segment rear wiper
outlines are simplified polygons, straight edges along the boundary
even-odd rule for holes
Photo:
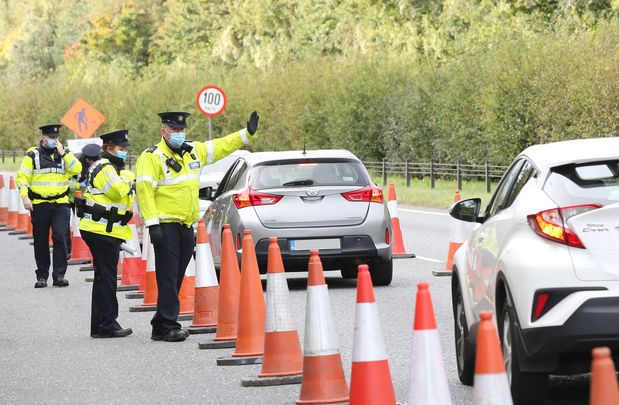
[[[298,180],[287,182],[282,184],[282,186],[298,186],[313,185],[314,183],[315,182],[311,179],[301,179],[303,180]]]

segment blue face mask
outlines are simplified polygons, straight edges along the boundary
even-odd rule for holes
[[[47,146],[49,149],[53,149],[56,148],[57,143],[56,139],[48,139],[47,142]]]
[[[116,151],[116,156],[124,161],[126,159],[127,155],[127,151]]]
[[[174,148],[179,148],[185,141],[185,133],[183,132],[177,132],[170,134],[170,145]]]

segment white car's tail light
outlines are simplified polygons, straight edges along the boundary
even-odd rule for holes
[[[233,194],[232,200],[236,207],[239,209],[252,206],[271,205],[275,204],[281,200],[284,196],[262,193],[258,192],[250,188],[244,190],[237,194]]]
[[[384,202],[382,189],[372,184],[371,184],[363,188],[350,192],[340,194],[347,200],[353,202],[369,202],[382,203]]]
[[[585,248],[582,242],[576,234],[566,224],[567,219],[573,216],[602,207],[598,204],[585,204],[587,205],[570,206],[542,211],[528,216],[528,220],[529,224],[534,231],[541,236],[547,239],[566,244],[570,246],[581,248]]]

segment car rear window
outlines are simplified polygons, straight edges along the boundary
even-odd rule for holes
[[[363,167],[360,163],[352,161],[344,162],[290,162],[257,166],[254,173],[252,174],[251,187],[257,190],[282,187],[325,186],[365,186],[369,184],[369,179]]]
[[[559,206],[565,206],[589,203],[598,203],[604,205],[619,202],[619,160],[608,160],[606,161],[592,162],[577,164],[562,165],[551,169],[551,173],[544,186],[544,190]]]

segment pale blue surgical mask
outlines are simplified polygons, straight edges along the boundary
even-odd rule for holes
[[[127,155],[127,151],[116,151],[116,156],[121,159],[124,160],[126,159]]]
[[[48,139],[47,142],[47,146],[49,149],[53,149],[56,148],[57,143],[56,139]]]
[[[170,134],[170,145],[174,148],[179,148],[185,141],[185,133],[183,132],[175,132]]]

